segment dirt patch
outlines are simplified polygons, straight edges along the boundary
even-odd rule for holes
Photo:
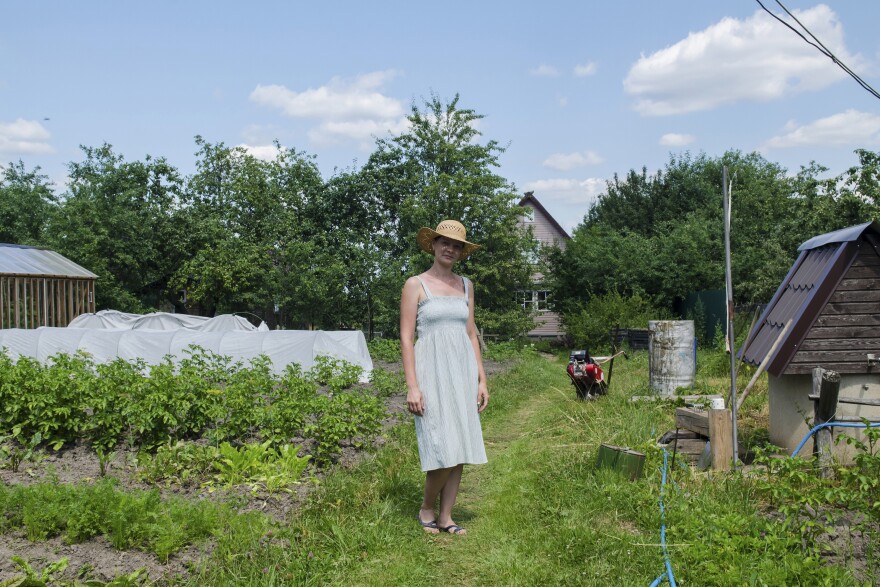
[[[127,575],[144,568],[150,581],[166,581],[187,575],[193,565],[211,549],[211,544],[187,548],[170,557],[167,563],[162,563],[153,555],[136,550],[118,551],[106,539],[99,537],[81,544],[67,545],[60,537],[38,542],[30,542],[23,535],[12,533],[3,536],[0,542],[0,580],[7,579],[21,574],[21,570],[11,560],[12,555],[22,557],[39,572],[44,567],[62,558],[68,559],[68,566],[61,576],[69,580],[76,578],[82,581],[95,579],[107,582],[120,575]]]

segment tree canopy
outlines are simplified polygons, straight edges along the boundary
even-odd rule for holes
[[[4,169],[0,187],[0,241],[49,246],[99,275],[96,306],[129,311],[168,309],[211,315],[222,312],[251,312],[274,326],[301,328],[358,328],[393,336],[398,329],[399,295],[405,278],[427,268],[432,260],[415,245],[415,234],[421,226],[434,226],[445,217],[462,220],[470,238],[484,247],[458,268],[476,283],[478,322],[492,332],[520,335],[529,327],[529,316],[516,302],[515,289],[528,285],[532,268],[527,259],[533,241],[517,224],[522,212],[515,187],[497,172],[502,149],[495,140],[483,141],[475,123],[483,116],[460,106],[458,96],[446,104],[434,95],[423,104],[411,106],[409,130],[391,139],[376,140],[376,148],[362,168],[342,170],[325,181],[310,154],[280,147],[273,161],[259,160],[244,149],[195,137],[196,172],[185,178],[162,157],[128,162],[109,145],[82,147],[83,159],[69,164],[69,184],[58,195],[38,170],[28,171],[21,162]]]

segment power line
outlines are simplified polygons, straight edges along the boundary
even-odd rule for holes
[[[880,94],[838,58],[802,23],[784,6],[780,0],[775,0],[778,5],[805,31],[809,38],[790,24],[768,9],[760,0],[756,0],[763,10],[775,19],[791,30],[800,37],[808,44],[814,47],[827,57],[849,75],[861,86],[872,95],[876,98],[880,99]]]

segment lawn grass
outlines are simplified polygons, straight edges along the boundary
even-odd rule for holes
[[[647,358],[643,352],[617,364],[609,395],[595,402],[578,402],[564,372],[564,363],[532,354],[510,372],[491,379],[492,403],[483,421],[489,464],[466,468],[455,520],[469,529],[468,536],[424,535],[415,520],[422,488],[413,426],[406,422],[392,431],[389,443],[373,457],[351,469],[332,474],[287,525],[273,527],[271,536],[242,526],[219,538],[214,557],[189,584],[236,585],[647,585],[665,570],[660,543],[659,492],[663,454],[655,445],[656,436],[673,427],[673,409],[664,402],[629,402],[630,395],[647,393]],[[666,492],[669,553],[676,578],[683,585],[855,584],[843,569],[823,566],[802,549],[799,537],[787,533],[759,512],[760,501],[750,480],[739,474],[719,475],[693,472],[678,463],[670,473]],[[644,478],[632,483],[611,470],[595,470],[598,446],[602,442],[631,447],[647,453]]]
[[[616,363],[610,393],[597,401],[577,401],[560,359],[527,352],[511,371],[490,378],[491,405],[482,419],[489,464],[466,467],[455,520],[469,530],[468,536],[426,535],[414,519],[421,500],[422,483],[413,425],[409,420],[390,430],[386,445],[357,465],[333,471],[290,518],[282,522],[260,515],[230,515],[214,534],[215,550],[189,576],[174,583],[187,586],[358,585],[648,585],[665,570],[660,537],[661,516],[659,506],[663,453],[656,445],[656,437],[674,427],[672,405],[666,402],[630,402],[630,396],[649,394],[646,355],[640,352]],[[764,502],[753,478],[740,473],[695,472],[678,462],[669,468],[664,490],[668,549],[676,580],[682,585],[857,585],[847,570],[823,564],[816,549],[802,541],[802,537],[764,513]],[[601,442],[630,447],[646,454],[643,478],[632,482],[613,471],[594,467]],[[744,409],[743,433],[757,436],[766,400],[766,387],[758,387]],[[717,375],[703,373],[697,387],[704,392],[722,392],[727,380],[713,381]]]

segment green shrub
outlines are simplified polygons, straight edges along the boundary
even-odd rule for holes
[[[496,335],[503,339],[515,339],[523,337],[535,326],[534,318],[532,314],[519,307],[505,312],[490,311],[477,306],[475,310],[475,321],[479,329],[488,334]]]
[[[396,362],[401,360],[401,354],[400,339],[394,339],[376,338],[368,342],[368,348],[371,358],[387,362]]]
[[[574,346],[589,349],[593,354],[610,348],[610,332],[617,326],[624,328],[647,328],[647,321],[669,318],[668,312],[653,307],[648,300],[637,294],[626,297],[615,291],[591,298],[586,304],[564,314],[562,318],[566,331],[571,338]]]

